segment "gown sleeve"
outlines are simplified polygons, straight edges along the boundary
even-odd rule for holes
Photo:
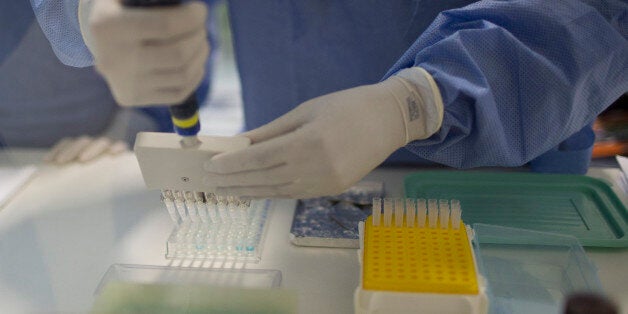
[[[405,68],[417,66],[427,70],[434,78],[442,95],[445,111],[441,129],[429,139],[409,143],[406,148],[423,158],[457,168],[488,166],[520,166],[547,152],[591,124],[598,114],[628,90],[628,42],[628,4],[617,1],[529,0],[514,1],[481,1],[462,8],[442,12],[387,73],[386,78]]]

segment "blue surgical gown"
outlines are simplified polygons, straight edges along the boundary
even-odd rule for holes
[[[405,161],[421,159],[459,168],[490,166],[519,166],[530,162],[534,170],[543,171],[583,173],[587,168],[593,138],[590,125],[597,115],[628,89],[627,3],[621,1],[535,0],[523,1],[371,1],[271,0],[260,3],[251,1],[230,1],[229,5],[236,57],[241,78],[246,128],[251,129],[269,122],[308,99],[331,92],[378,81],[408,67],[421,66],[433,76],[442,94],[445,110],[442,128],[428,139],[410,143],[406,148],[414,154],[395,153],[392,160]],[[60,56],[75,65],[90,64],[90,55],[80,44],[49,36]],[[39,0],[45,4],[63,0]],[[39,10],[40,23],[46,12]]]

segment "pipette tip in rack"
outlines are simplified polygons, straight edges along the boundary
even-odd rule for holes
[[[461,209],[459,200],[414,199],[410,198],[404,199],[383,198],[383,204],[381,198],[373,198],[372,223],[375,226],[382,224],[386,227],[394,226],[399,227],[405,224],[408,227],[415,227],[422,228],[426,227],[433,228],[439,227],[443,229],[451,228],[456,229],[460,228],[461,222]]]

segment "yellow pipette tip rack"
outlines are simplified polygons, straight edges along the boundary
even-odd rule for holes
[[[363,289],[412,292],[471,294],[478,294],[478,285],[474,262],[465,228],[454,229],[451,224],[446,228],[441,228],[439,224],[436,228],[425,227],[421,228],[407,226],[405,219],[402,226],[391,225],[387,227],[382,224],[374,226],[370,215],[365,224],[363,283]]]
[[[361,245],[359,255],[361,266],[361,281],[354,295],[355,313],[413,313],[419,310],[423,313],[458,313],[481,314],[488,312],[488,303],[484,279],[479,275],[471,243],[472,231],[462,223],[460,202],[456,200],[394,199],[387,199],[374,198],[373,203],[373,215],[360,224],[360,235]]]

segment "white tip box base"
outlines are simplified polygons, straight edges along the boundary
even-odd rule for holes
[[[487,294],[487,285],[484,277],[480,275],[474,250],[471,250],[475,264],[478,286],[478,295],[462,294],[426,293],[398,292],[378,290],[370,290],[362,289],[363,260],[362,256],[364,248],[364,222],[360,222],[358,227],[360,240],[360,248],[357,252],[360,265],[360,282],[354,293],[354,312],[357,314],[386,314],[390,313],[401,314],[413,314],[417,313],[428,314],[487,314],[489,305]],[[474,235],[473,230],[467,226],[467,233],[470,245]]]
[[[146,186],[150,189],[166,189],[192,191],[204,191],[203,179],[204,175],[203,165],[216,154],[243,149],[250,145],[250,139],[242,136],[225,137],[211,136],[198,136],[199,144],[192,147],[185,147],[181,142],[182,137],[173,133],[139,132],[136,138],[134,149]]]

